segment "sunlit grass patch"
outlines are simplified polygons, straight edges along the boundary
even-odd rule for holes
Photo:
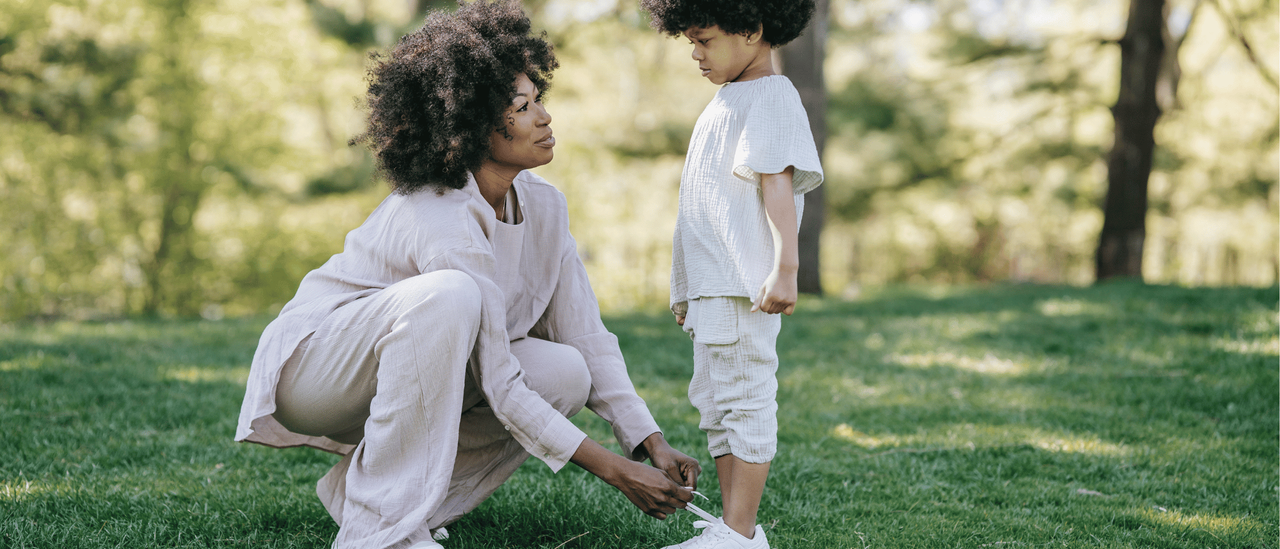
[[[205,382],[228,382],[243,386],[246,384],[249,374],[249,367],[231,368],[215,368],[192,366],[166,366],[159,369],[160,376],[165,379],[194,383]]]
[[[1246,518],[1195,513],[1189,514],[1174,510],[1170,510],[1160,507],[1151,506],[1140,510],[1140,514],[1159,523],[1203,530],[1216,534],[1220,534],[1243,529],[1251,529],[1261,525]]]
[[[56,490],[57,489],[45,483],[22,479],[9,479],[11,480],[0,481],[0,500],[15,501],[19,501],[32,496],[36,496]]]
[[[1069,297],[1047,299],[1036,303],[1036,309],[1043,315],[1053,317],[1088,315],[1107,315],[1112,312],[1110,306],[1100,303],[1093,303]]]
[[[1088,434],[1081,435],[1017,425],[1005,425],[1001,426],[965,424],[938,427],[928,431],[902,435],[889,433],[869,434],[854,429],[848,424],[842,423],[830,429],[832,436],[869,450],[896,448],[908,451],[921,451],[951,449],[969,449],[1024,446],[1054,452],[1124,458],[1132,455],[1131,450],[1120,444],[1109,442]]]
[[[1011,359],[998,357],[992,353],[988,353],[980,358],[976,358],[957,354],[950,352],[929,352],[912,354],[892,354],[884,358],[888,362],[904,366],[918,368],[948,367],[986,374],[1015,375],[1024,373],[1029,370],[1029,365],[1023,361],[1015,361]]]
[[[38,352],[34,355],[25,356],[7,360],[0,361],[0,372],[4,371],[33,370],[42,368],[46,363],[44,353]]]
[[[1273,337],[1267,340],[1231,338],[1225,337],[1220,337],[1213,340],[1212,345],[1214,349],[1240,354],[1255,354],[1275,357],[1280,355],[1280,337]]]

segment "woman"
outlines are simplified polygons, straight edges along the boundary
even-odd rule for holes
[[[482,502],[531,454],[558,470],[571,461],[618,488],[640,509],[660,520],[690,500],[700,469],[696,461],[670,447],[629,380],[615,337],[606,331],[569,229],[564,196],[527,170],[551,161],[555,142],[541,96],[557,63],[549,43],[530,34],[530,23],[516,3],[483,1],[428,16],[424,27],[404,37],[371,71],[368,132],[354,141],[368,143],[395,191],[345,240],[344,251],[304,277],[297,294],[265,330],[254,358],[236,439],[280,447],[309,445],[345,456],[318,484],[317,494],[340,527],[335,547],[437,547],[431,536]],[[567,420],[585,405],[608,421],[629,460],[605,450]]]

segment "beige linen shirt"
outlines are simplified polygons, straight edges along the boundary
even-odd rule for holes
[[[761,174],[776,174],[793,165],[793,190],[798,222],[803,210],[803,194],[819,186],[824,176],[805,110],[796,89],[784,75],[774,75],[744,82],[733,82],[723,85],[695,123],[681,178],[677,219],[673,242],[671,297],[672,311],[682,315],[687,301],[701,297],[742,297],[754,299],[774,266],[774,245],[761,195]]]
[[[482,294],[481,326],[469,368],[495,415],[523,448],[558,472],[587,436],[525,384],[519,362],[510,352],[509,342],[528,336],[573,346],[583,355],[592,378],[587,407],[610,423],[623,450],[634,460],[634,448],[659,428],[631,383],[615,336],[604,328],[596,300],[569,229],[565,196],[543,179],[525,170],[514,181],[521,221],[518,225],[499,222],[470,175],[465,189],[389,195],[361,226],[347,234],[343,251],[304,278],[296,295],[264,331],[253,360],[235,439],[279,447],[306,445],[345,455],[354,447],[328,439],[291,433],[274,419],[276,387],[282,366],[298,345],[335,309],[407,278],[445,268],[467,272],[477,282]]]

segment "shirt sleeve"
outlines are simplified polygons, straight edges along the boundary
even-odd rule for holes
[[[535,332],[551,341],[568,345],[579,351],[585,360],[591,377],[591,388],[586,406],[611,424],[614,434],[627,458],[636,460],[635,449],[651,434],[661,432],[645,403],[638,395],[630,379],[616,336],[608,332],[601,319],[597,300],[591,287],[584,267],[577,254],[575,242],[571,236],[567,236],[565,249],[561,251],[560,276],[545,313],[534,328]]]
[[[734,152],[733,174],[741,179],[759,185],[761,181],[761,174],[774,174],[783,172],[789,166],[794,166],[793,189],[794,194],[804,194],[820,185],[824,176],[807,116],[798,93],[786,78],[769,78],[747,113],[744,128]]]
[[[450,269],[461,271],[472,277],[479,287],[482,299],[480,329],[469,366],[475,379],[496,417],[526,451],[542,460],[554,471],[559,471],[570,459],[587,436],[525,384],[523,371],[517,358],[510,353],[510,343],[506,328],[506,310],[504,294],[493,280],[494,261],[491,253],[479,247],[469,246],[449,250],[430,260],[423,272]]]

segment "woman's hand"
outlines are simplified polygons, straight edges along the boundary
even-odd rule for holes
[[[641,463],[627,461],[628,465],[612,484],[622,492],[631,502],[648,515],[662,520],[693,499],[692,489],[681,486],[674,482],[661,470]]]
[[[574,463],[617,488],[635,505],[642,511],[655,518],[664,519],[677,509],[684,508],[686,503],[692,500],[692,489],[684,487],[670,478],[665,472],[654,467],[628,460],[604,448],[588,437],[581,444],[570,460]],[[660,448],[656,453],[665,454]]]
[[[698,477],[701,473],[701,467],[698,461],[676,450],[669,445],[661,433],[653,433],[643,441],[637,451],[646,455],[654,467],[666,473],[668,478],[684,487],[696,490]]]

